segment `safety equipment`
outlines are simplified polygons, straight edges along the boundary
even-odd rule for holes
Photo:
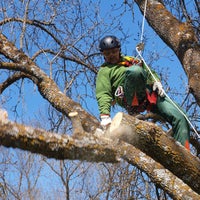
[[[164,90],[163,88],[164,94],[176,108],[185,118],[192,128],[196,135],[197,135],[198,139],[200,139],[200,136],[196,129],[187,116],[178,106],[174,103]],[[147,68],[154,80],[156,81],[156,78],[155,77],[148,66],[141,53],[137,47],[136,46],[136,50],[138,54],[138,55],[146,66],[147,66]]]
[[[99,48],[101,52],[102,51],[109,49],[116,48],[120,48],[121,46],[120,42],[117,37],[110,35],[111,36],[106,36],[103,38],[101,40],[99,44]]]
[[[115,92],[115,96],[121,99],[125,98],[124,97],[124,93],[123,88],[122,86],[118,86],[118,87]]]
[[[156,81],[155,83],[154,81],[153,87],[153,91],[157,91],[157,92],[160,97],[164,97],[165,95],[165,93],[162,85],[161,82]]]
[[[100,122],[101,126],[105,127],[109,125],[111,123],[111,119],[109,115],[102,115],[100,116],[101,120],[101,124]]]

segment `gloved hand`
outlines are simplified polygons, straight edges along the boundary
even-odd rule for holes
[[[101,119],[101,123],[100,123],[103,128],[105,128],[111,123],[111,119],[109,115],[102,115],[100,117]]]
[[[157,89],[157,92],[160,97],[164,97],[165,95],[165,93],[162,85],[161,82],[157,81],[153,83],[153,91],[156,91]]]

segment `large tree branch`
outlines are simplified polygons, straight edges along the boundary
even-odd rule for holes
[[[41,95],[47,100],[51,103],[51,105],[61,112],[65,115],[69,117],[68,114],[72,111],[76,111],[78,112],[81,119],[82,124],[85,130],[89,132],[93,133],[99,124],[99,123],[96,118],[85,111],[81,106],[81,105],[73,101],[69,98],[63,93],[60,90],[54,81],[45,74],[28,56],[21,51],[20,51],[10,42],[7,39],[3,34],[0,34],[0,53],[1,53],[9,59],[13,61],[13,63],[0,63],[0,68],[13,70],[18,71],[20,71],[26,73],[32,81],[36,84]]]
[[[126,161],[131,164],[136,166],[148,174],[148,175],[157,185],[168,193],[172,198],[177,199],[196,199],[200,198],[200,196],[195,192],[187,185],[180,179],[175,176],[171,172],[141,151],[133,146],[122,141],[116,140],[112,140],[107,138],[92,136],[86,132],[85,132],[83,136],[83,129],[81,132],[81,138],[79,139],[71,137],[67,135],[61,135],[53,133],[47,132],[41,129],[36,129],[8,121],[6,117],[6,113],[1,111],[0,128],[0,145],[3,145],[7,147],[19,148],[21,149],[30,151],[34,153],[41,154],[47,157],[52,158],[58,159],[85,160],[91,162],[108,162],[112,163],[119,162],[120,158],[124,159]]]
[[[114,118],[111,124],[110,130],[107,132],[106,137],[114,139],[118,138],[129,143],[133,145],[148,155],[156,160],[163,165],[168,169],[173,172],[176,176],[182,179],[182,180],[193,188],[194,191],[200,193],[200,160],[194,156],[187,150],[164,132],[161,128],[157,126],[153,123],[141,121],[129,115],[122,113],[118,113]]]
[[[152,1],[148,1],[147,6],[146,19],[150,25],[167,45],[173,50],[182,64],[185,71],[187,75],[189,82],[189,86],[193,95],[194,95],[199,106],[200,104],[200,73],[200,47],[193,28],[189,22],[180,22],[165,8],[163,4],[156,0]],[[142,12],[144,11],[145,0],[135,0]]]

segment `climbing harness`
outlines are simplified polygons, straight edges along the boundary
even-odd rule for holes
[[[142,51],[144,47],[143,39],[144,35],[144,27],[146,11],[147,6],[147,2],[148,0],[145,1],[145,2],[143,18],[142,27],[140,42],[136,47],[136,51],[138,55],[145,65],[147,69],[155,81],[157,81],[156,77],[154,75],[151,70],[148,66],[142,55]],[[175,107],[185,118],[190,125],[193,130],[197,136],[199,140],[200,138],[200,136],[195,128],[189,119],[183,111],[175,104],[167,94],[163,88],[164,94],[170,101]]]

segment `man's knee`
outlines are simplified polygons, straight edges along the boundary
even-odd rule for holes
[[[145,78],[145,72],[143,68],[139,66],[135,65],[130,67],[129,67],[126,72],[126,76],[130,78],[135,78],[135,79],[139,78],[143,77],[141,78]]]

